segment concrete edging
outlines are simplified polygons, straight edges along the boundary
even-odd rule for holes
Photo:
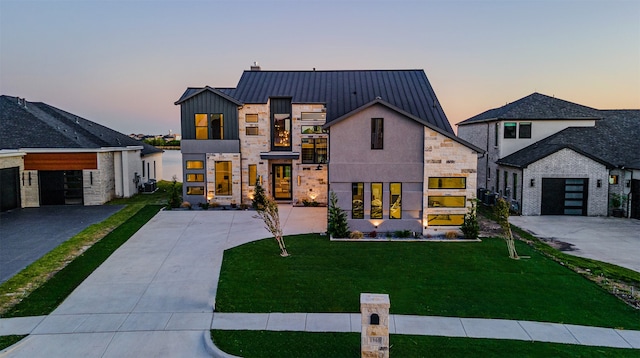
[[[235,356],[227,353],[219,349],[213,342],[211,338],[210,330],[206,330],[203,335],[203,339],[205,346],[207,352],[212,356],[216,358],[243,358],[241,357]]]

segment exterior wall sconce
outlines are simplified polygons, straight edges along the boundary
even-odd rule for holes
[[[297,177],[297,185],[300,186],[301,184],[301,177],[299,174]]]
[[[602,181],[601,179],[597,179],[597,186],[599,189],[602,185]]]
[[[626,180],[625,185],[626,187],[630,187],[631,185],[631,180]]]
[[[530,187],[535,187],[535,180],[533,177],[530,181]]]
[[[323,166],[322,168],[322,165],[318,165],[316,168],[316,170],[322,170]]]
[[[258,181],[260,185],[263,185],[262,175],[259,175],[258,177]]]

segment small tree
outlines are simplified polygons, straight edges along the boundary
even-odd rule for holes
[[[174,175],[172,178],[172,182],[168,190],[168,197],[167,208],[171,209],[172,208],[177,208],[181,206],[182,200],[180,193],[182,189],[177,181],[177,177]]]
[[[278,204],[274,200],[268,197],[264,196],[264,203],[257,205],[257,210],[258,214],[264,222],[267,230],[273,235],[277,242],[281,251],[280,255],[283,257],[289,256],[285,244],[279,218]]]
[[[327,234],[337,238],[344,238],[349,237],[349,229],[347,221],[347,216],[344,210],[341,209],[338,205],[338,200],[337,196],[335,192],[331,191],[330,196],[328,212],[328,221]]]
[[[479,226],[477,218],[476,208],[477,199],[470,199],[471,205],[468,210],[467,214],[465,214],[464,220],[461,226],[461,230],[465,238],[472,239],[477,239],[479,235]]]
[[[502,198],[499,198],[494,208],[498,223],[501,227],[503,231],[503,235],[506,242],[510,258],[515,259],[519,259],[518,255],[515,248],[515,244],[514,240],[510,226],[509,220],[509,205],[507,201]]]
[[[257,179],[255,186],[254,193],[254,197],[252,201],[252,208],[258,211],[262,209],[266,205],[267,197],[264,189],[261,185],[259,181]]]

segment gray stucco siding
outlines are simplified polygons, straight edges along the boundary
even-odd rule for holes
[[[221,153],[240,153],[240,140],[200,140],[190,139],[184,140],[181,141],[181,152],[184,154]]]

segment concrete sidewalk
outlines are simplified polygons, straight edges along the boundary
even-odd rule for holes
[[[251,211],[195,211],[162,211],[141,229],[83,282],[52,314],[42,317],[0,319],[0,335],[29,334],[27,338],[0,353],[0,357],[210,357],[206,342],[209,328],[294,330],[359,332],[359,314],[280,313],[258,314],[226,314],[212,313],[223,253],[225,249],[270,236],[260,219]],[[640,332],[531,322],[434,317],[403,316],[393,315],[393,333],[531,340],[618,347],[640,348]],[[326,208],[295,208],[281,205],[280,212],[285,234],[324,232],[326,228]]]

